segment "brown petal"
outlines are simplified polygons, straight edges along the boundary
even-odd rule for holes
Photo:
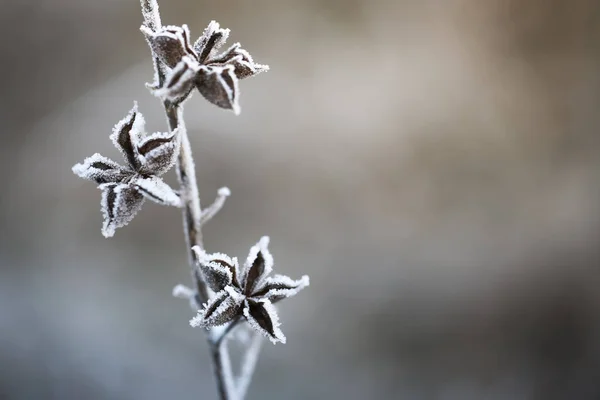
[[[217,293],[194,318],[190,320],[190,325],[194,327],[207,327],[223,325],[242,313],[243,296],[240,295],[231,290],[230,286],[228,290],[223,290]]]
[[[267,300],[259,302],[248,299],[245,302],[243,313],[252,328],[261,333],[268,338],[274,343],[280,342],[285,343],[286,339],[279,327],[280,323],[274,306]]]
[[[101,206],[104,218],[102,232],[105,237],[112,237],[116,229],[127,225],[135,216],[142,206],[145,198],[133,188],[126,184],[117,184],[109,183],[98,186],[102,191],[102,195]]]
[[[273,259],[268,249],[269,239],[266,235],[255,245],[251,249],[243,269],[243,282],[245,294],[249,296],[253,293],[263,279],[271,273],[273,265]]]
[[[252,295],[252,297],[261,298],[265,298],[274,303],[288,297],[291,297],[295,295],[304,288],[309,285],[309,277],[305,275],[300,280],[295,280],[283,275],[274,275],[276,276],[266,278],[263,283]]]
[[[166,78],[163,88],[152,89],[154,94],[160,98],[168,100],[174,104],[179,104],[186,100],[193,89],[195,85],[195,81],[196,75],[199,69],[199,63],[190,57],[186,56],[179,62]]]
[[[85,159],[83,163],[76,164],[72,169],[75,174],[82,178],[94,181],[99,184],[106,183],[117,183],[132,175],[134,173],[120,166],[120,165],[113,161],[97,153],[92,156]]]
[[[235,74],[238,79],[254,76],[261,72],[268,71],[269,67],[266,65],[256,64],[249,53],[240,47],[240,43],[236,43],[223,53],[208,60],[206,64],[215,65],[233,65],[235,70]]]
[[[219,23],[213,20],[209,24],[201,36],[194,44],[194,49],[198,56],[199,63],[203,63],[208,59],[210,55],[217,51],[226,41],[231,30],[221,28]]]
[[[137,170],[139,165],[135,157],[136,149],[135,149],[137,142],[142,135],[144,130],[145,122],[143,115],[139,113],[137,103],[134,103],[134,107],[130,111],[127,116],[116,124],[110,137],[116,147],[123,155],[132,169]]]
[[[198,266],[202,273],[204,280],[212,291],[219,292],[229,285],[239,286],[237,282],[236,272],[237,266],[237,260],[231,258],[224,254],[220,253],[208,254],[198,246],[194,246],[192,249],[196,256]]]
[[[168,205],[177,207],[181,207],[182,204],[180,196],[167,184],[162,179],[155,176],[151,176],[146,178],[139,177],[133,180],[130,184],[141,194],[146,198],[162,205]]]
[[[189,30],[186,24],[182,26],[166,26],[162,27],[155,32],[144,25],[140,28],[148,41],[153,52],[164,64],[173,69],[182,59],[186,55],[197,59],[197,55],[189,44]]]
[[[150,175],[150,174],[159,176],[165,174],[175,163],[179,152],[181,136],[176,128],[175,132],[155,133],[144,138],[137,144],[137,149],[136,154],[137,158],[137,162],[139,166],[138,171],[143,174]]]
[[[210,102],[222,108],[232,110],[235,114],[239,114],[240,110],[238,102],[238,97],[239,93],[238,86],[238,80],[235,75],[233,66],[228,65],[223,67],[217,66],[211,67],[201,66],[196,78],[196,86],[202,95]]]

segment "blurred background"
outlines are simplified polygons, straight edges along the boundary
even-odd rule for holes
[[[186,121],[190,132],[203,204],[211,203],[219,187],[227,185],[233,194],[220,214],[204,228],[206,249],[243,257],[260,236],[269,234],[277,271],[296,277],[309,273],[312,285],[302,294],[281,304],[280,315],[289,344],[275,346],[265,343],[248,399],[600,399],[600,2],[591,0],[234,0],[228,1],[160,0],[164,24],[188,24],[195,39],[213,18],[232,30],[230,44],[240,41],[259,63],[270,64],[272,71],[241,83],[241,116],[212,107],[198,95],[186,104]],[[179,210],[147,203],[134,221],[108,241],[101,236],[100,191],[71,173],[71,166],[96,152],[120,160],[107,135],[137,99],[151,132],[167,128],[160,105],[143,86],[153,78],[148,48],[138,29],[142,20],[137,0],[0,0],[1,95],[0,100],[2,187],[0,198],[0,399],[213,399],[216,395],[203,333],[188,326],[192,313],[186,303],[171,297],[172,286],[190,281]]]

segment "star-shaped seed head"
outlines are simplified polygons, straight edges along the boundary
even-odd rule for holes
[[[285,343],[286,339],[279,327],[279,319],[275,308],[273,304],[285,298],[294,296],[301,290],[309,285],[309,276],[304,276],[298,280],[294,280],[286,276],[280,275],[269,276],[273,267],[273,258],[268,249],[269,237],[264,237],[252,248],[244,264],[240,269],[237,259],[220,253],[208,254],[198,247],[194,247],[197,259],[197,264],[207,285],[215,294],[190,322],[192,326],[212,327],[225,324],[242,315],[248,322],[252,328],[261,333],[275,343],[280,342]]]
[[[135,216],[147,198],[160,204],[181,207],[180,196],[159,177],[170,169],[175,163],[179,150],[181,137],[177,130],[167,133],[146,134],[144,130],[145,121],[136,104],[126,117],[116,124],[110,137],[117,149],[121,152],[126,163],[121,165],[97,153],[73,167],[73,172],[80,177],[97,182],[102,192],[101,206],[104,219],[102,231],[105,237],[113,236],[116,229],[127,225]]]
[[[166,26],[153,30],[144,25],[140,29],[146,37],[154,55],[169,70],[164,83],[159,88],[157,84],[151,87],[156,95],[175,103],[179,103],[185,100],[195,87],[210,102],[222,108],[229,109],[238,115],[240,111],[238,80],[269,70],[268,66],[255,63],[249,53],[236,43],[219,55],[219,50],[225,43],[230,33],[229,29],[222,29],[216,21],[211,21],[199,39],[191,46],[189,40],[190,34],[187,26]]]

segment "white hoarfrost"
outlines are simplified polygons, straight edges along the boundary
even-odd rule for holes
[[[200,221],[202,225],[212,219],[222,208],[225,203],[226,198],[232,195],[228,187],[223,187],[219,189],[217,198],[215,200],[211,205],[205,208],[202,212],[201,219]]]
[[[266,337],[273,343],[276,344],[277,342],[286,343],[286,338],[282,331],[279,329],[280,323],[275,307],[267,300],[263,300],[260,302],[263,308],[266,312],[272,326],[272,331],[270,332],[261,325],[258,320],[254,317],[250,311],[250,307],[249,300],[246,300],[243,312],[248,322],[252,328]]]

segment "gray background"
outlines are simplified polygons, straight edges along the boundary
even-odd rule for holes
[[[370,0],[239,0],[235,1],[161,0],[164,23],[187,24],[196,38],[212,18],[232,29],[230,44],[240,40],[259,62],[270,64],[273,71],[242,83],[240,117],[211,106],[197,94],[185,107],[204,205],[212,201],[219,187],[229,185],[233,194],[222,211],[205,229],[207,249],[243,257],[261,235],[269,234],[278,272],[297,277],[307,272],[313,281],[309,289],[279,307],[288,345],[265,344],[249,399],[600,399],[600,157],[600,3],[590,0]],[[137,99],[152,132],[166,129],[160,105],[143,87],[153,77],[147,46],[138,28],[142,20],[136,0],[0,0],[0,123],[3,182],[0,198],[0,399],[210,399],[216,396],[202,332],[187,326],[192,310],[169,294],[176,283],[190,283],[179,211],[147,203],[136,219],[109,241],[101,237],[100,192],[71,173],[70,166],[97,151],[118,160],[107,135]]]

